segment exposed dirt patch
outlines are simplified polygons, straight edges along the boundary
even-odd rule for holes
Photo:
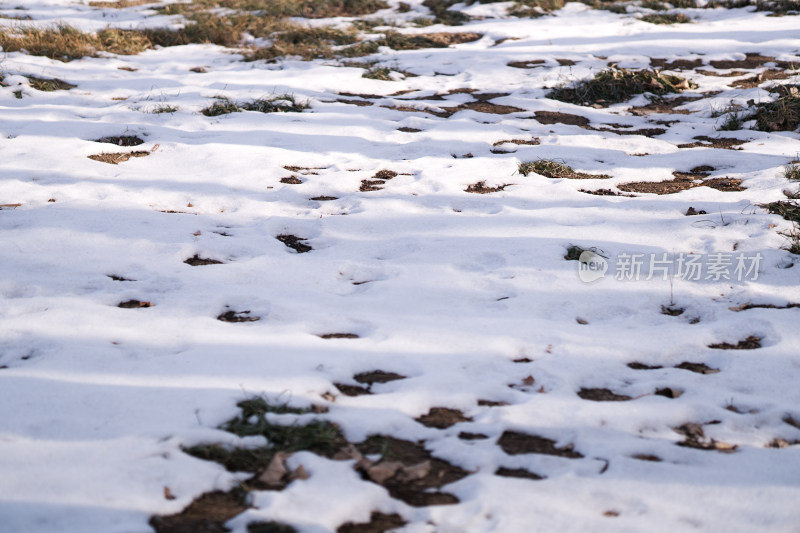
[[[524,111],[526,110],[517,107],[498,104],[483,100],[462,104],[454,108],[454,112],[466,110],[470,110],[482,113],[495,114],[499,114],[501,115]]]
[[[370,106],[374,105],[374,103],[370,101],[364,100],[355,100],[341,99],[337,99],[336,102],[347,104],[359,106],[363,107]]]
[[[582,388],[577,392],[578,396],[585,400],[596,401],[627,401],[632,399],[630,396],[617,394],[606,388]]]
[[[384,533],[390,530],[399,528],[404,526],[406,522],[399,514],[388,514],[377,512],[373,512],[369,522],[356,524],[351,522],[344,524],[337,529],[337,533]]]
[[[547,61],[539,59],[540,60],[517,61],[513,61],[506,64],[510,67],[526,69],[530,69],[544,66]]]
[[[286,246],[294,250],[298,253],[305,253],[314,249],[309,245],[305,244],[305,242],[307,239],[288,234],[282,234],[277,236],[276,235],[276,239],[282,242]]]
[[[676,147],[681,148],[693,148],[697,147],[727,149],[740,149],[739,146],[751,141],[738,139],[721,137],[713,138],[706,136],[698,136],[693,139],[698,142],[685,144],[681,144]]]
[[[490,187],[486,185],[485,181],[480,181],[476,183],[469,185],[464,191],[468,193],[485,194],[502,191],[508,186],[512,185],[514,184],[507,184],[499,185],[495,187]]]
[[[304,182],[299,178],[295,176],[290,176],[288,177],[284,177],[280,179],[281,184],[282,183],[289,184],[300,184]]]
[[[291,165],[284,165],[283,168],[288,171],[312,175],[316,175],[319,173],[315,170],[323,170],[328,167],[306,167]]]
[[[458,503],[458,499],[451,494],[437,490],[445,485],[466,477],[470,473],[443,460],[432,457],[422,444],[386,436],[372,436],[362,443],[356,445],[357,451],[364,455],[381,455],[380,460],[369,464],[362,462],[357,466],[364,477],[385,487],[392,496],[414,507],[451,504]]]
[[[124,282],[137,281],[135,280],[116,275],[107,275],[107,277],[115,281],[120,281]]]
[[[755,88],[765,82],[775,80],[782,80],[790,78],[794,73],[790,71],[771,70],[767,70],[753,77],[735,81],[730,84],[733,87],[743,89]]]
[[[496,142],[491,146],[499,146],[504,144],[525,145],[540,145],[540,138],[533,138],[531,139],[517,139],[505,140]]]
[[[228,521],[248,509],[246,502],[246,491],[233,491],[227,492],[217,491],[203,494],[193,501],[188,507],[178,514],[166,516],[153,516],[149,523],[155,529],[156,533],[224,533],[231,531],[223,525]]]
[[[549,111],[538,111],[534,113],[534,118],[539,122],[544,125],[561,124],[585,127],[590,124],[590,120],[585,117],[577,115],[565,113]]]
[[[217,260],[213,259],[203,258],[199,257],[197,254],[185,260],[184,263],[193,266],[201,266],[217,264],[222,264],[222,261]]]
[[[458,438],[464,440],[484,440],[490,438],[486,435],[481,433],[467,432],[461,432],[458,434]]]
[[[471,32],[441,32],[437,33],[432,33],[420,34],[425,38],[442,46],[449,46],[457,44],[461,44],[475,41],[481,38],[482,34]]]
[[[579,192],[595,195],[604,196],[615,196],[632,197],[636,197],[636,195],[630,194],[624,194],[620,192],[609,189],[597,189],[595,190],[579,189]]]
[[[677,444],[680,446],[689,447],[697,449],[708,450],[714,450],[726,453],[733,453],[738,446],[706,438],[701,424],[693,423],[687,423],[672,429],[678,433],[684,435],[685,439]]]
[[[340,392],[346,396],[354,397],[359,396],[372,394],[370,390],[366,387],[355,385],[346,384],[338,383],[334,383],[334,385]]]
[[[327,333],[323,334],[316,335],[323,339],[357,339],[361,337],[357,334],[351,333]]]
[[[396,129],[399,131],[409,133],[415,133],[423,131],[423,130],[415,128],[409,127],[401,127]]]
[[[133,299],[123,302],[119,303],[117,307],[126,309],[147,308],[155,306],[151,302],[147,301],[141,301]]]
[[[720,370],[712,368],[703,363],[683,362],[678,365],[674,367],[677,368],[682,369],[701,374],[715,374],[720,372]]]
[[[387,180],[391,180],[399,174],[397,172],[390,170],[382,169],[375,173],[372,177],[374,179]]]
[[[337,198],[339,197],[320,195],[322,196],[317,196],[310,198],[310,200],[315,201],[331,201],[339,199]]]
[[[572,444],[559,448],[555,446],[555,441],[547,438],[514,431],[505,431],[498,440],[497,443],[502,449],[506,453],[510,455],[527,454],[540,454],[551,455],[568,458],[582,458],[583,455],[575,451]]]
[[[561,58],[563,59],[556,59],[556,62],[561,66],[573,66],[577,64],[574,60]]]
[[[733,307],[729,307],[729,310],[736,312],[752,309],[758,308],[765,309],[783,309],[800,308],[800,303],[790,302],[783,306],[779,306],[772,304],[754,304],[750,302]]]
[[[248,322],[252,322],[260,320],[260,317],[250,315],[251,310],[239,311],[229,310],[217,316],[217,320],[225,322],[236,323]]]
[[[782,68],[788,68],[788,63],[778,61],[773,57],[763,56],[758,53],[747,53],[745,59],[739,60],[713,60],[709,62],[711,67],[721,70],[740,69],[750,70],[758,68],[767,63],[775,63]]]
[[[460,410],[440,407],[432,407],[427,414],[417,418],[416,421],[428,427],[443,429],[450,427],[458,423],[465,422],[472,422],[471,418],[465,416]]]
[[[525,469],[519,468],[513,469],[504,467],[500,467],[495,471],[495,475],[503,477],[509,477],[522,479],[539,480],[545,479],[544,477],[529,471]]]
[[[97,161],[115,165],[127,161],[132,158],[146,157],[151,153],[147,151],[132,151],[134,152],[120,153],[103,153],[95,155],[89,155],[88,158]]]
[[[745,339],[739,341],[735,344],[725,342],[708,345],[708,347],[713,349],[734,350],[751,350],[761,348],[761,338],[756,336],[751,335]]]
[[[667,130],[663,128],[646,128],[634,130],[611,128],[595,128],[591,127],[587,129],[590,129],[594,131],[614,133],[620,135],[635,135],[644,136],[650,138],[666,133]]]
[[[128,147],[137,146],[143,144],[144,140],[136,136],[109,136],[97,139],[93,142],[103,143],[107,143],[112,144],[119,146]]]
[[[648,365],[643,363],[637,362],[632,362],[627,364],[628,367],[635,370],[651,370],[662,369],[663,367],[659,365]]]
[[[370,386],[376,383],[387,383],[393,381],[405,379],[408,377],[397,373],[378,370],[375,371],[363,372],[354,376],[355,380],[360,383],[366,384]]]
[[[669,61],[663,58],[651,58],[650,63],[651,67],[669,70],[692,70],[702,65],[703,63],[701,59],[695,59],[691,60],[685,59],[680,59]]]
[[[619,189],[627,192],[648,193],[661,195],[668,194],[673,194],[678,192],[696,187],[705,186],[724,192],[736,192],[746,190],[740,186],[743,180],[725,177],[719,178],[712,178],[704,179],[708,175],[702,172],[690,173],[672,172],[676,179],[659,182],[632,182],[619,185]],[[697,183],[697,180],[702,180],[702,182]]]
[[[642,106],[630,108],[630,112],[636,116],[644,116],[652,114],[690,114],[692,111],[684,110],[678,110],[676,108],[689,102],[703,98],[696,96],[679,96],[672,98],[653,98],[649,104]]]
[[[477,400],[477,406],[496,407],[509,406],[509,403],[502,401],[497,401],[482,399]]]
[[[360,192],[364,192],[377,191],[382,190],[381,186],[385,184],[385,181],[381,180],[370,180],[366,179],[362,180],[359,189]]]
[[[662,460],[661,458],[655,455],[649,454],[636,454],[631,457],[638,460],[654,462],[661,462]]]
[[[683,390],[672,387],[664,387],[656,389],[653,395],[665,397],[671,399],[675,399],[679,397],[683,394]]]

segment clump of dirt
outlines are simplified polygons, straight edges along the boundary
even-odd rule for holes
[[[110,136],[99,138],[93,142],[114,144],[115,145],[125,147],[137,146],[143,144],[144,140],[136,136]]]
[[[693,423],[687,423],[671,429],[678,433],[684,435],[685,439],[677,444],[680,446],[689,447],[697,449],[708,450],[714,450],[726,453],[731,453],[735,451],[738,446],[706,438],[701,424]]]
[[[322,195],[320,196],[316,196],[309,199],[312,201],[331,201],[339,199],[337,198],[339,197]]]
[[[289,184],[294,184],[292,185],[304,183],[303,182],[300,178],[299,178],[295,176],[287,176],[289,177],[284,177],[280,179],[281,184],[282,183]]]
[[[123,302],[119,303],[117,307],[127,309],[149,308],[155,305],[148,301],[141,301],[133,299]]]
[[[440,429],[445,429],[461,422],[472,422],[471,418],[465,416],[460,410],[441,407],[432,407],[428,413],[417,418],[416,421],[428,427]]]
[[[310,245],[304,243],[307,239],[288,234],[283,234],[276,236],[276,239],[282,242],[286,246],[294,250],[299,254],[308,252],[314,249]]]
[[[685,213],[685,216],[691,216],[704,215],[708,213],[704,210],[697,210],[690,206]]]
[[[669,306],[661,305],[661,314],[672,316],[679,316],[683,314],[685,310],[684,308],[673,306]]]
[[[590,125],[590,120],[585,117],[577,115],[565,113],[549,111],[538,111],[534,113],[534,118],[543,125],[562,124],[583,127]]]
[[[533,138],[531,139],[517,139],[505,140],[496,142],[491,146],[499,146],[504,144],[527,145],[540,145],[540,138]]]
[[[478,406],[495,407],[500,407],[510,405],[506,402],[502,401],[496,401],[483,399],[479,399],[477,402]]]
[[[723,137],[713,138],[706,136],[698,136],[693,138],[696,142],[677,145],[678,148],[693,148],[697,147],[727,149],[735,149],[740,150],[740,146],[750,141],[744,140],[732,138],[725,138]]]
[[[115,281],[124,281],[122,282],[137,281],[135,280],[116,275],[108,275],[106,276]]]
[[[323,339],[355,339],[359,338],[359,335],[352,333],[327,333],[323,334],[316,335]]]
[[[662,369],[664,366],[656,365],[648,365],[643,363],[637,362],[632,362],[627,364],[628,367],[635,370],[651,370]]]
[[[432,457],[422,444],[387,436],[378,435],[369,437],[366,441],[355,445],[358,454],[362,455],[356,466],[365,478],[383,486],[388,490],[391,496],[415,507],[454,504],[460,501],[451,494],[439,491],[443,486],[466,477],[470,473],[439,458]],[[364,460],[363,456],[380,455],[380,459],[376,461]]]
[[[510,455],[527,454],[533,453],[538,454],[551,455],[568,458],[582,458],[583,455],[575,451],[572,444],[559,448],[555,446],[555,441],[547,438],[514,431],[504,431],[497,443],[505,453]]]
[[[525,469],[519,468],[513,469],[504,467],[500,467],[495,471],[495,475],[503,477],[509,477],[522,479],[539,480],[545,479],[544,477],[529,471]]]
[[[250,310],[240,311],[229,310],[224,312],[217,316],[217,320],[225,322],[236,323],[248,322],[252,322],[260,320],[260,317],[254,316],[250,316]]]
[[[546,96],[552,99],[580,105],[597,105],[601,107],[606,107],[613,104],[627,101],[635,95],[645,93],[660,95],[696,88],[695,84],[685,79],[651,70],[632,70],[613,67],[600,72],[592,79],[579,82],[570,87],[562,86],[551,90]]]
[[[674,367],[677,368],[682,369],[701,374],[715,374],[720,372],[720,370],[712,368],[703,363],[683,362],[678,365]]]
[[[596,401],[600,402],[605,401],[627,401],[633,399],[630,396],[617,394],[606,388],[582,388],[577,392],[578,396],[585,400]]]
[[[735,350],[751,350],[761,348],[761,338],[756,336],[751,335],[745,339],[739,341],[735,344],[725,342],[711,344],[707,346],[712,349]]]
[[[606,175],[597,175],[578,172],[574,171],[570,166],[564,163],[551,160],[539,159],[540,160],[529,162],[523,162],[518,165],[518,170],[524,177],[531,173],[535,173],[550,178],[585,179],[607,179],[612,176]]]
[[[502,191],[508,186],[509,186],[514,184],[507,184],[499,185],[495,187],[490,187],[486,185],[485,181],[480,181],[476,183],[469,185],[464,191],[468,193],[485,194]]]
[[[199,257],[196,253],[194,256],[189,258],[183,262],[191,266],[201,266],[217,264],[223,264],[222,261],[207,258],[203,258]]]
[[[88,158],[97,161],[115,165],[127,161],[132,158],[136,158],[149,156],[151,152],[145,151],[132,151],[134,152],[118,153],[104,153],[93,155],[89,155]]]
[[[372,512],[369,523],[357,523],[349,522],[344,524],[337,529],[336,533],[384,533],[391,530],[403,527],[407,523],[399,514],[388,514],[377,512]]]
[[[399,131],[409,133],[415,133],[423,131],[423,130],[415,128],[409,127],[401,127],[396,129]]]

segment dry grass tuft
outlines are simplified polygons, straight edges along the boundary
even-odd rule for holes
[[[593,79],[581,81],[570,87],[563,86],[555,88],[547,94],[548,98],[581,105],[598,105],[604,107],[612,104],[626,101],[638,94],[649,93],[657,95],[664,95],[670,93],[679,93],[688,89],[696,88],[695,84],[681,77],[665,74],[651,70],[631,70],[612,67],[597,74]]]

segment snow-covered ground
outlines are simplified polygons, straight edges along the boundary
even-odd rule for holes
[[[249,62],[224,47],[198,44],[65,62],[16,52],[3,54],[0,64],[0,204],[21,204],[0,209],[0,531],[8,532],[146,533],[151,516],[178,513],[204,492],[230,489],[248,476],[190,456],[182,448],[201,443],[242,443],[218,426],[238,414],[237,402],[255,396],[300,407],[325,406],[316,418],[336,423],[351,443],[379,434],[423,443],[433,455],[469,473],[441,489],[459,499],[451,505],[411,506],[357,473],[353,463],[298,451],[287,463],[308,473],[281,491],[253,491],[250,509],[227,524],[240,533],[254,520],[283,522],[305,533],[333,532],[346,522],[368,522],[373,511],[402,516],[404,532],[693,531],[797,532],[800,522],[800,309],[786,305],[800,302],[798,257],[783,249],[790,223],[756,206],[784,198],[783,168],[800,153],[798,132],[721,131],[717,112],[730,104],[774,100],[769,84],[798,82],[796,76],[746,89],[730,85],[781,64],[800,64],[800,20],[743,9],[687,9],[694,23],[664,26],[574,3],[550,16],[528,20],[501,16],[507,4],[475,4],[464,11],[481,18],[463,26],[403,30],[478,32],[481,39],[447,48],[381,52],[369,58],[412,75],[385,82],[361,77],[366,70],[334,60]],[[674,72],[697,84],[681,113],[633,114],[630,107],[648,104],[644,95],[606,108],[578,106],[544,98],[549,87],[589,77],[612,63],[624,68],[647,68],[653,59],[701,61],[698,67]],[[2,14],[29,14],[37,24],[63,22],[88,30],[173,23],[144,6],[112,11],[69,0],[0,3]],[[698,186],[672,194],[593,195],[585,193],[633,182],[661,182],[700,167],[711,178],[742,180],[740,192]],[[242,102],[284,92],[311,106],[301,113],[242,112],[209,118],[199,112],[220,95]],[[553,159],[607,179],[555,179],[517,172],[519,162]],[[565,256],[572,245],[602,253],[609,263],[605,277],[588,284]],[[518,433],[550,439],[562,453],[515,453],[501,443]],[[358,385],[353,376],[376,369],[406,378],[372,385],[371,394],[347,396],[335,384]],[[436,407],[458,410],[469,420],[441,429],[414,420]],[[710,63],[757,53],[771,59],[754,68],[715,69]],[[37,92],[25,76],[60,79],[77,86],[71,90]],[[701,136],[743,140],[739,146],[678,148]],[[700,256],[705,269],[696,280],[675,270],[688,256]],[[148,153],[113,166],[87,156],[132,151]],[[144,144],[126,148],[94,141],[107,136],[138,136]],[[560,123],[544,111],[586,117],[590,128]],[[752,339],[760,348],[729,350],[709,346]],[[527,470],[543,480],[495,475],[499,468]],[[505,188],[486,195],[464,192],[480,181]],[[301,254],[275,237],[288,235],[313,248]],[[666,255],[671,280],[648,270]],[[232,323],[216,319],[229,311],[258,321]],[[646,127],[666,130],[649,136],[621,134]],[[485,102],[521,109],[474,108],[483,92]],[[221,263],[193,266],[183,262],[195,256]],[[398,173],[390,180],[371,180],[381,169]],[[628,268],[631,256],[643,261],[641,275]],[[118,308],[133,299],[152,307]],[[175,113],[151,113],[160,106],[176,106]],[[530,69],[507,65],[538,60]],[[414,0],[411,14],[426,11]],[[360,190],[369,179],[377,190]]]

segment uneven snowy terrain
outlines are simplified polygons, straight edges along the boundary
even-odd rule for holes
[[[447,47],[398,51],[387,47],[360,59],[242,61],[245,51],[209,44],[159,47],[134,55],[101,54],[65,62],[17,50],[0,59],[0,441],[0,531],[118,533],[197,531],[288,531],[519,532],[580,531],[798,531],[800,520],[800,256],[787,252],[793,223],[759,206],[784,199],[799,187],[784,175],[800,151],[800,134],[792,130],[722,129],[733,113],[778,98],[771,87],[800,83],[800,18],[746,9],[679,9],[692,23],[659,25],[575,2],[538,19],[507,16],[508,2],[455,6],[474,18],[461,26],[398,27],[400,33],[475,32]],[[182,21],[146,5],[107,9],[76,0],[0,2],[3,26],[67,24],[85,31],[166,27]],[[621,103],[569,103],[546,97],[552,87],[588,79],[611,65],[624,69],[656,68],[688,80],[681,93],[654,100],[643,93]],[[249,102],[278,95],[309,106],[296,112],[243,111],[209,117],[200,111],[215,103]],[[320,426],[326,444],[278,447],[280,432]],[[248,472],[210,456],[252,449],[267,456]],[[416,0],[365,16],[408,21],[429,11]],[[568,164],[577,175],[553,178],[521,164],[545,161]],[[590,284],[578,256],[586,250],[609,270]],[[36,90],[36,79],[58,79],[75,87],[51,91]],[[692,277],[677,269],[698,255],[705,270]],[[361,76],[377,66],[392,69],[385,81]],[[347,26],[354,18],[301,22]]]

